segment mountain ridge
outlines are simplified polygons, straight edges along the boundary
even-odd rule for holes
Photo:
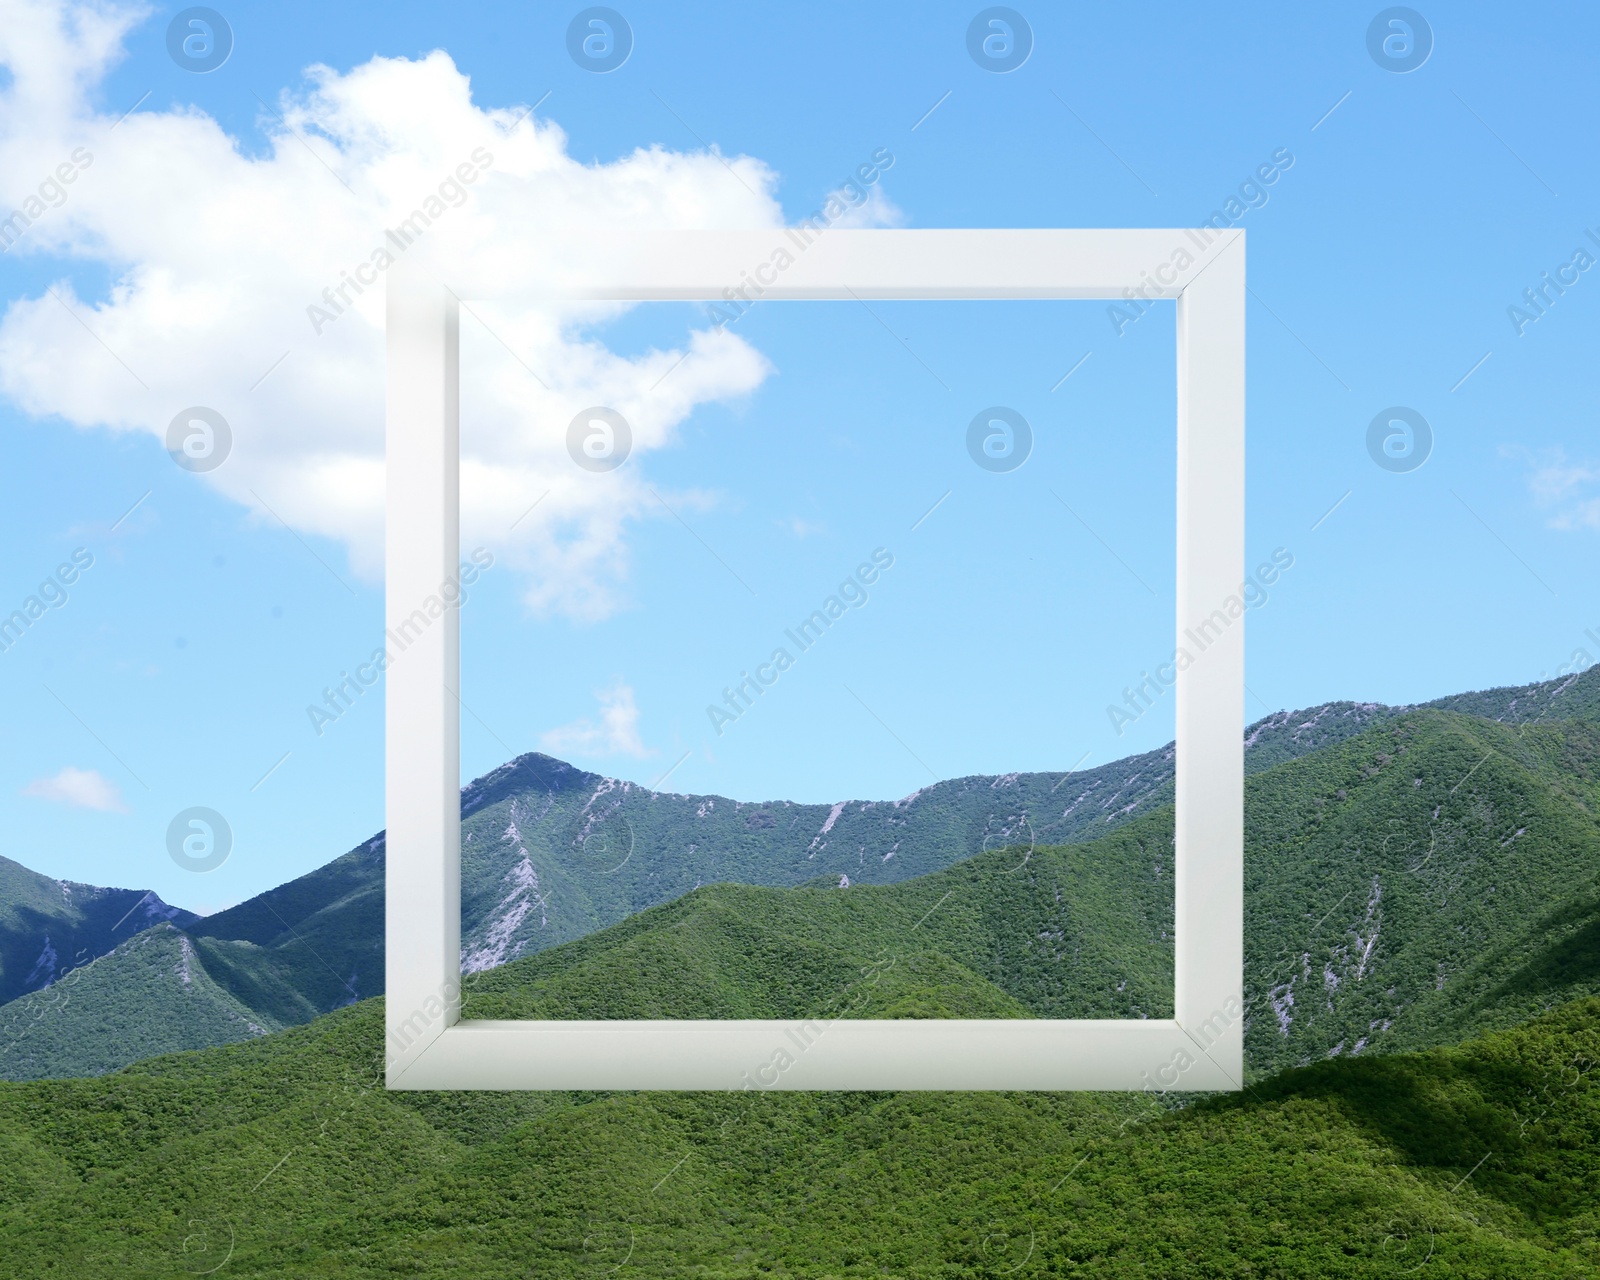
[[[187,925],[201,918],[188,910],[165,903],[153,891],[104,887],[46,876],[0,855],[0,1006],[30,991],[39,990],[66,976],[79,966],[114,949],[119,933],[124,940],[162,921]]]
[[[1161,809],[1171,798],[1173,749],[1168,747],[1072,773],[977,775],[935,783],[897,801],[747,802],[650,790],[532,752],[515,758],[463,787],[463,969],[470,975],[583,937],[717,881],[781,887],[823,883],[893,884],[928,875],[995,847],[1077,844]],[[208,977],[262,1026],[290,1026],[382,990],[383,832],[330,863],[211,917],[189,920],[184,928]],[[1537,733],[1540,720],[1600,714],[1600,667],[1579,677],[1446,697],[1414,709],[1344,701],[1265,717],[1251,725],[1245,737],[1247,771],[1252,778],[1278,765],[1315,755],[1408,714],[1447,707],[1497,713],[1506,725]],[[192,1043],[180,1034],[173,1049]]]

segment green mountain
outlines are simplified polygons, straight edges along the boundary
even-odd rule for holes
[[[1536,724],[1552,720],[1577,718],[1600,719],[1600,680],[1596,679],[1596,667],[1592,666],[1585,671],[1525,686],[1509,686],[1448,696],[1423,705],[1432,708],[1457,711],[1510,724]]]
[[[1260,1071],[1371,1047],[1412,1048],[1457,1040],[1479,1028],[1506,1024],[1557,1002],[1600,989],[1600,720],[1546,720],[1513,726],[1451,711],[1425,710],[1398,716],[1339,746],[1262,774],[1251,783],[1246,809],[1246,1041],[1251,1063]]]
[[[1600,667],[1581,677],[1468,695],[1409,710],[1346,702],[1266,718],[1247,733],[1248,1044],[1259,1071],[1383,1045],[1443,1043],[1590,988],[1593,900],[1582,895],[1596,874],[1592,736],[1600,717]],[[705,912],[754,911],[748,894],[735,908],[695,889],[715,880],[767,887],[847,883],[851,902],[891,901],[891,886],[915,885],[901,901],[920,900],[933,876],[991,848],[1034,850],[1027,877],[1074,855],[1059,846],[1134,827],[1149,844],[1172,796],[1171,748],[1077,773],[964,778],[936,784],[898,802],[756,803],[657,793],[536,755],[522,757],[463,789],[463,969],[476,973],[598,934],[594,957],[623,943],[674,955],[664,972],[703,975],[702,984],[656,995],[683,1008],[752,1008],[773,997],[768,974],[744,974],[718,959],[754,942],[699,927],[674,941],[638,939],[653,907],[682,900]],[[1050,888],[1060,901],[1022,931],[1006,894],[983,906],[997,922],[987,967],[957,947],[919,963],[953,966],[951,996],[962,1007],[1051,1009],[1164,1008],[1170,1004],[1170,946],[1158,928],[1128,934],[1114,957],[1099,939],[1125,936],[1132,904],[1170,920],[1170,891],[1159,855],[1129,862],[1101,839],[1099,880],[1063,873]],[[382,833],[330,865],[186,929],[203,973],[261,1028],[293,1024],[382,990]],[[0,1054],[0,1074],[17,1078],[122,1065],[152,1050],[138,1037],[121,1048],[102,1037],[92,1064],[61,1051]],[[993,958],[1025,943],[1042,951],[1053,938],[1082,973],[1055,977],[1049,1004]],[[98,961],[108,991],[125,963],[132,1010],[150,997],[151,974],[117,953]],[[798,966],[806,937],[762,915],[775,954]],[[219,1043],[243,1033],[211,1019],[161,1046]],[[866,962],[870,931],[816,960],[824,969]],[[89,1042],[70,1007],[54,1017],[62,1046]],[[576,1000],[584,980],[569,975],[547,993],[551,1009]],[[1503,986],[1518,965],[1545,974],[1530,988]],[[42,1001],[30,996],[5,1016],[27,1020]],[[162,1008],[199,1008],[169,991]]]
[[[1592,1159],[1600,1144],[1600,1000],[1569,1003],[1528,1024],[1447,1050],[1329,1060],[1180,1108],[1153,1094],[388,1093],[381,1086],[381,1002],[374,999],[249,1043],[159,1058],[102,1078],[0,1085],[0,1257],[5,1275],[93,1280],[208,1273],[244,1277],[469,1276],[486,1280],[549,1276],[978,1278],[1002,1275],[1153,1277],[1584,1276],[1600,1275],[1600,1194]]]
[[[788,1018],[811,1014],[857,983],[864,968],[876,968],[870,1017],[1172,1017],[1172,810],[1164,809],[1091,843],[1032,850],[1020,847],[990,851],[928,876],[888,886],[776,889],[725,884],[705,887],[594,935],[471,977],[464,987],[465,1015],[482,1018]]]
[[[205,966],[237,998],[283,1025],[297,1023],[383,990],[383,838],[381,834],[314,872],[199,921],[188,929]]]
[[[169,921],[183,927],[199,919],[192,913],[166,904],[153,892],[101,887],[53,879],[0,856],[0,1005],[55,982],[76,968],[112,951],[119,943],[152,926]]]
[[[462,788],[463,969],[471,973],[572,940],[715,881],[786,887],[815,881],[887,884],[927,874],[984,850],[1018,842],[1056,844],[1085,840],[1171,801],[1174,757],[1171,746],[1081,771],[975,776],[939,782],[897,801],[847,801],[834,804],[760,803],[660,792],[581,770],[538,753],[524,755]],[[191,927],[194,937],[248,943],[280,956],[272,978],[247,987],[222,978],[253,1006],[262,987],[304,1004],[297,1018],[287,1003],[265,1011],[288,1022],[382,991],[382,887],[384,836],[381,832],[338,860]],[[1280,714],[1251,727],[1247,757],[1251,768],[1297,757],[1348,737],[1389,711],[1374,704],[1340,703],[1305,712]]]
[[[938,868],[1038,831],[1055,840],[1087,839],[1159,804],[1172,786],[1170,749],[1071,774],[1024,774],[960,779],[937,784],[898,802],[744,804],[721,797],[656,793],[536,754],[522,757],[463,788],[463,968],[472,972],[579,938],[715,880],[790,886],[817,880],[892,883]],[[325,866],[216,915],[184,921],[201,969],[264,1027],[295,1024],[383,990],[383,833]],[[38,1051],[13,1056],[0,1047],[0,1078],[31,1078],[45,1069],[86,1072],[92,1067]],[[151,978],[135,961],[115,952],[98,960],[100,986],[113,988],[125,963],[132,1008],[149,996]],[[71,1026],[77,1012],[57,1010],[62,1044],[87,1042],[88,1029]],[[27,1021],[45,1001],[34,1000],[7,1014]],[[145,1056],[138,1039],[111,1066]]]
[[[1600,723],[1579,720],[1515,727],[1446,711],[1422,710],[1384,719],[1358,736],[1253,775],[1247,785],[1245,1048],[1250,1078],[1340,1055],[1432,1047],[1515,1022],[1553,1004],[1600,993]],[[470,977],[464,992],[468,1017],[796,1017],[815,1012],[871,965],[885,971],[872,1016],[1161,1017],[1172,1012],[1172,811],[1169,805],[1130,819],[1095,841],[1050,847],[1005,846],[899,884],[776,888],[708,885],[595,933]],[[73,1060],[91,1005],[37,1017],[48,991],[5,1007],[39,1025],[25,1051],[0,1051],[0,1067],[15,1079],[114,1066],[114,1036],[97,1035],[95,1059]],[[104,988],[124,991],[128,1022],[166,1017],[147,993],[176,972],[144,967],[144,987],[106,979]],[[246,1038],[242,1020],[208,1027],[154,1048]],[[193,954],[219,973],[242,944],[195,938]],[[137,961],[132,952],[92,965],[83,975]],[[279,1025],[239,1003],[258,1027]],[[154,1052],[148,1036],[131,1040],[134,1052]]]
[[[18,1079],[106,1073],[139,1058],[239,1041],[279,1030],[283,1026],[241,1003],[214,981],[200,961],[195,941],[171,923],[163,923],[121,944],[107,957],[72,971],[51,986],[0,1008],[0,1077]]]
[[[1342,1054],[1429,1047],[1516,1022],[1550,1005],[1600,992],[1600,722],[1568,721],[1513,727],[1456,713],[1424,710],[1389,718],[1353,739],[1252,776],[1246,788],[1246,1058],[1252,1077]],[[731,885],[709,886],[583,939],[475,976],[465,984],[465,1015],[484,1018],[799,1017],[821,1007],[865,966],[942,962],[952,994],[947,1006],[975,1007],[997,989],[1035,1017],[1172,1016],[1172,809],[1163,807],[1089,844],[991,851],[924,877],[894,885],[779,890]],[[934,1011],[904,1013],[893,994],[881,998],[872,1016],[968,1016]]]

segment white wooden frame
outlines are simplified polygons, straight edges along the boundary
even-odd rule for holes
[[[1228,1090],[1242,1087],[1243,621],[1228,626],[1176,677],[1175,1018],[1170,1020],[474,1021],[460,1019],[459,633],[457,611],[451,608],[409,645],[387,672],[386,1018],[389,1089],[877,1089]],[[1244,576],[1245,241],[1243,231],[1227,230],[812,230],[530,235],[528,257],[477,280],[469,268],[448,287],[418,261],[399,261],[388,272],[386,624],[393,629],[458,570],[458,296],[721,301],[748,280],[746,298],[779,299],[1177,299],[1177,644],[1237,594]]]

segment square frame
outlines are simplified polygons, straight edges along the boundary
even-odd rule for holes
[[[461,1019],[460,914],[459,617],[451,607],[386,672],[386,1086],[391,1089],[733,1089],[758,1087],[821,1090],[1235,1090],[1242,1087],[1243,620],[1228,626],[1176,675],[1175,1016],[1169,1020],[818,1020],[487,1021]],[[386,354],[387,521],[385,625],[392,630],[457,571],[459,556],[459,299],[723,301],[741,283],[764,300],[1176,299],[1177,307],[1177,642],[1216,613],[1244,580],[1245,244],[1239,230],[815,230],[560,233],[530,237],[530,256],[454,290],[416,258],[399,260],[387,271]],[[789,1065],[764,1076],[780,1049]]]

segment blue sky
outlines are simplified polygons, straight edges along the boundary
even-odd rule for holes
[[[0,81],[7,212],[82,141],[97,164],[0,261],[7,317],[0,331],[0,613],[16,608],[78,547],[95,561],[1,658],[0,802],[11,858],[64,879],[151,887],[180,905],[215,909],[317,866],[382,827],[382,687],[317,734],[305,709],[381,642],[381,597],[366,488],[381,444],[382,380],[362,317],[315,335],[304,316],[315,288],[243,311],[302,252],[328,282],[386,225],[353,212],[336,243],[327,216],[406,147],[406,113],[440,93],[439,115],[560,129],[566,188],[524,183],[505,147],[459,217],[591,190],[614,204],[636,188],[686,226],[703,206],[718,226],[804,218],[875,152],[890,154],[863,220],[917,227],[1184,226],[1204,221],[1279,153],[1293,158],[1237,217],[1250,251],[1248,543],[1252,564],[1283,548],[1294,562],[1248,621],[1249,715],[1344,697],[1399,702],[1539,678],[1600,655],[1600,448],[1592,351],[1600,326],[1600,272],[1568,266],[1600,230],[1591,97],[1600,13],[1558,5],[1512,19],[1485,4],[1429,9],[1431,56],[1407,75],[1377,65],[1365,37],[1378,6],[1248,7],[1221,17],[1180,6],[1023,6],[1035,45],[1015,72],[983,70],[965,47],[976,6],[831,6],[807,12],[625,4],[634,49],[619,70],[594,75],[567,54],[567,9],[229,4],[235,47],[219,70],[194,75],[167,56],[168,8],[132,24],[102,73]],[[562,453],[514,454],[565,435],[566,418],[505,362],[505,335],[543,332],[526,318],[491,312],[464,320],[464,422],[464,442],[496,477],[463,540],[496,553],[463,611],[463,778],[541,747],[595,770],[684,791],[812,800],[901,796],[938,777],[1100,763],[1170,739],[1170,705],[1115,732],[1105,708],[1171,651],[1174,354],[1170,303],[1119,329],[1104,303],[759,305],[731,327],[739,347],[684,365],[685,395],[617,474],[552,473],[577,529],[568,543],[520,544],[494,501],[526,507]],[[662,304],[566,321],[565,335],[509,343],[561,361],[611,351],[617,380],[712,324],[700,308]],[[880,547],[894,558],[851,611],[737,722],[714,729],[705,710]],[[240,452],[211,474],[176,467],[155,428],[185,404],[213,404],[239,426]],[[167,855],[168,822],[195,804],[225,815],[235,847],[220,869],[198,876]],[[966,452],[968,421],[994,404],[1021,412],[1036,438],[1023,466],[986,472]],[[1410,472],[1380,468],[1368,451],[1368,423],[1397,405],[1430,424],[1432,453]],[[470,82],[470,104],[450,98],[446,74],[395,91],[351,75],[375,57],[417,60],[439,49]],[[314,63],[345,87],[365,133],[298,118]],[[1544,274],[1569,280],[1532,321],[1508,313]],[[296,469],[341,432],[348,469]],[[233,345],[199,352],[204,331],[220,325]],[[214,284],[216,319],[193,316]],[[8,67],[29,50],[6,35]]]

